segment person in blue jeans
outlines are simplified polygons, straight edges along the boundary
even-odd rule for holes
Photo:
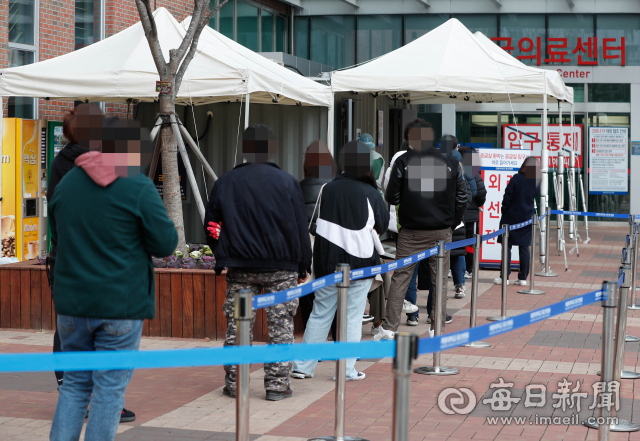
[[[143,320],[155,318],[155,300],[154,271],[151,256],[162,257],[171,255],[178,244],[178,234],[153,183],[144,172],[151,156],[152,146],[147,134],[133,121],[103,118],[99,115],[78,115],[75,124],[81,129],[77,132],[88,138],[77,140],[89,150],[74,161],[77,166],[68,172],[58,185],[49,205],[49,219],[52,243],[58,247],[52,288],[62,352],[137,350],[140,342]],[[64,373],[50,435],[52,441],[79,440],[89,403],[91,406],[85,436],[86,441],[114,440],[123,408],[125,391],[134,370],[69,371]]]
[[[348,264],[352,270],[374,266],[380,262],[379,253],[383,252],[378,236],[387,230],[389,222],[389,214],[385,203],[377,189],[377,185],[372,172],[370,149],[361,141],[352,141],[345,146],[340,154],[339,163],[342,173],[324,187],[318,206],[313,256],[313,266],[316,276],[320,278],[335,272],[338,264]],[[337,307],[338,297],[338,287],[334,285],[316,291],[312,311],[308,320],[303,339],[303,343],[316,343],[326,341]],[[348,289],[347,312],[347,341],[359,342],[362,335],[362,318],[366,304],[367,295],[374,279],[370,277],[364,279],[352,280]],[[311,359],[294,361],[291,377],[299,379],[312,378],[318,361],[317,356]],[[348,358],[346,362],[346,381],[365,379],[365,374],[355,369],[356,358]]]

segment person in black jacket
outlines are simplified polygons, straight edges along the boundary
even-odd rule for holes
[[[306,280],[311,261],[311,246],[304,200],[298,181],[271,161],[276,155],[278,142],[273,132],[267,126],[259,124],[247,128],[244,133],[242,146],[245,162],[222,176],[213,186],[205,214],[205,233],[216,258],[215,270],[218,275],[226,267],[227,292],[223,307],[229,323],[224,346],[234,346],[236,342],[236,324],[234,318],[234,295],[240,288],[250,288],[255,295],[272,293],[292,288]],[[293,343],[293,319],[299,303],[297,298],[290,301],[265,308],[271,344]],[[291,362],[264,363],[266,400],[275,401],[291,397],[290,380]],[[226,373],[223,394],[234,398],[236,393],[236,366],[224,366]],[[252,327],[255,320],[255,309],[252,319]]]
[[[300,182],[300,186],[303,196],[306,209],[307,219],[310,234],[315,235],[315,224],[318,214],[317,205],[318,197],[323,186],[328,183],[333,179],[335,172],[335,167],[333,158],[326,145],[321,141],[314,141],[308,147],[306,151],[303,166],[303,171],[304,177]],[[313,302],[315,297],[314,292],[300,298],[300,306],[303,324],[305,328],[313,307]],[[335,329],[334,325],[331,330]]]
[[[468,203],[467,193],[463,173],[458,161],[449,153],[458,144],[453,136],[441,138],[439,149],[433,146],[433,129],[418,121],[409,131],[409,144],[413,149],[396,160],[391,173],[385,196],[388,203],[392,205],[399,205],[399,222],[402,227],[398,239],[396,257],[402,259],[433,247],[438,240],[451,241],[452,231],[461,222]],[[398,269],[394,272],[388,298],[385,319],[373,339],[393,339],[399,325],[405,295],[416,263]],[[436,259],[430,259],[431,279],[437,283],[442,283],[442,313],[440,323],[444,326],[446,318],[446,305],[447,293],[445,279],[438,281],[436,277]],[[444,278],[449,268],[449,254],[447,250],[444,264],[445,268]],[[433,310],[430,315],[432,326],[435,322]]]
[[[477,154],[475,150],[467,146],[463,146],[458,149],[462,156],[465,171],[471,171],[471,175],[474,176],[477,189],[477,193],[472,199],[465,213],[464,218],[466,234],[466,238],[472,238],[475,234],[479,234],[479,215],[480,209],[486,201],[487,191],[478,165],[474,166],[474,163],[478,164]],[[465,278],[471,278],[473,269],[473,252],[468,251],[465,256],[466,266]]]
[[[512,177],[506,187],[502,203],[502,216],[500,222],[500,228],[505,224],[512,225],[530,220],[534,213],[534,202],[539,190],[541,180],[540,171],[536,157],[531,156],[525,159],[517,174]],[[508,247],[507,260],[507,281],[511,271],[511,248],[514,244],[519,247],[519,261],[520,269],[518,273],[518,278],[515,282],[516,285],[527,286],[527,279],[529,271],[530,259],[529,248],[532,237],[532,225],[509,232],[508,244],[502,244]],[[494,284],[502,284],[502,273],[500,277],[494,280]],[[498,237],[498,242],[502,243],[502,236]]]
[[[68,142],[52,160],[46,196],[47,201],[51,201],[57,186],[66,174],[75,167],[75,160],[81,155],[89,151],[90,134],[88,129],[93,128],[93,134],[101,132],[104,121],[104,116],[99,106],[85,103],[77,106],[74,110],[67,112],[63,120],[63,135]],[[52,295],[54,282],[54,271],[57,253],[57,244],[52,241],[50,250],[47,260],[47,276]],[[123,407],[120,422],[133,422],[136,418],[135,413]],[[53,353],[62,352],[61,342],[58,330],[55,330],[53,345]],[[64,383],[64,371],[54,371],[59,388]]]
[[[345,145],[340,155],[340,165],[343,172],[324,188],[319,206],[320,214],[317,220],[317,224],[313,263],[316,276],[322,277],[336,272],[337,265],[345,263],[353,270],[379,265],[381,246],[377,237],[388,229],[389,215],[386,205],[377,190],[377,186],[372,171],[370,149],[360,141],[353,141]],[[337,308],[338,294],[336,284],[317,290],[312,313],[307,324],[303,339],[303,343],[315,343],[326,341],[330,326]],[[352,280],[348,292],[347,321],[347,341],[359,343],[362,333],[362,317],[366,304],[367,294],[372,284],[373,277]],[[292,377],[302,379],[312,377],[318,361],[316,359],[294,361]],[[348,358],[346,362],[346,377],[348,381],[365,379],[365,374],[355,369],[356,358]]]

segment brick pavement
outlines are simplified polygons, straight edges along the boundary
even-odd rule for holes
[[[456,348],[442,353],[442,364],[460,368],[460,375],[440,377],[413,374],[410,402],[410,440],[582,440],[596,439],[596,432],[578,424],[594,412],[592,385],[599,380],[601,322],[600,305],[589,305],[576,310],[488,340],[493,346],[484,349]],[[221,395],[224,373],[221,367],[137,370],[127,391],[126,405],[138,414],[137,422],[120,425],[117,440],[232,440],[235,428],[235,401]],[[315,379],[293,380],[294,398],[273,404],[264,400],[261,366],[253,366],[251,376],[251,440],[268,441],[300,441],[309,437],[331,435],[333,431],[334,401],[333,362],[319,363]],[[564,257],[556,255],[552,239],[552,269],[560,274],[555,278],[537,278],[537,288],[547,291],[543,296],[518,295],[516,285],[508,288],[508,314],[514,315],[599,288],[603,278],[615,278],[626,228],[591,227],[591,244],[580,246],[581,256],[568,255],[569,271],[564,271]],[[47,438],[57,398],[53,373],[0,374],[0,440],[43,440]],[[347,435],[357,435],[374,441],[391,439],[393,384],[391,359],[359,361],[358,368],[368,375],[364,381],[347,383]],[[51,333],[0,330],[0,352],[38,352],[51,350]],[[438,407],[438,394],[450,387],[470,389],[478,403],[468,415],[445,415]],[[478,324],[484,324],[487,317],[500,311],[500,287],[491,284],[496,271],[481,271]],[[622,380],[621,395],[621,417],[640,422],[640,393],[632,380]],[[216,347],[222,343],[201,340],[144,338],[141,349]],[[464,299],[450,299],[448,305],[455,320],[445,330],[451,332],[467,328],[469,323],[469,296]],[[491,403],[500,378],[512,385],[509,389],[515,402],[508,411],[492,410]],[[563,383],[573,391],[579,381],[581,409],[553,407],[561,402],[558,390]],[[545,385],[544,408],[528,408],[524,406],[527,385]],[[628,370],[639,370],[640,343],[626,343],[625,365]],[[426,293],[420,292],[418,302],[422,316],[419,327],[400,329],[425,335],[428,325],[424,324]],[[640,335],[640,311],[629,311],[627,334]],[[640,440],[640,432],[633,434],[612,434],[611,440]],[[550,424],[545,417],[569,418],[568,424]],[[415,362],[416,366],[431,364],[431,355],[422,355]],[[506,424],[495,416],[524,418]],[[369,326],[363,328],[363,339],[370,339]]]

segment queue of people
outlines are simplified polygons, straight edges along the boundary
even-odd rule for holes
[[[236,345],[237,331],[233,313],[235,292],[246,287],[258,295],[282,291],[335,272],[337,264],[349,263],[351,270],[379,265],[385,252],[379,237],[389,230],[397,233],[396,259],[402,259],[435,246],[438,240],[448,242],[469,238],[478,231],[479,212],[486,199],[486,190],[470,147],[461,147],[454,136],[444,136],[436,144],[432,125],[417,118],[405,125],[403,150],[394,155],[387,169],[369,134],[346,144],[335,162],[326,145],[316,140],[306,150],[301,182],[275,165],[279,142],[270,127],[258,124],[245,129],[242,142],[243,163],[221,176],[212,189],[206,209],[204,228],[208,243],[215,252],[217,275],[226,269],[227,292],[223,307],[227,322],[225,346]],[[82,104],[65,118],[64,131],[69,142],[53,162],[52,183],[48,192],[52,245],[49,276],[58,320],[54,351],[138,350],[143,320],[153,318],[155,311],[154,279],[151,258],[172,255],[179,237],[154,186],[145,173],[152,147],[147,132],[131,121],[105,117],[95,105]],[[433,336],[436,260],[432,258],[398,269],[384,279],[366,278],[352,281],[348,290],[347,341],[359,342],[363,323],[372,322],[373,340],[393,339],[405,313],[408,327],[418,325],[417,289],[429,289],[428,311],[429,334]],[[51,440],[77,439],[87,415],[87,439],[113,439],[118,423],[134,413],[124,409],[124,393],[134,370],[55,373],[61,390],[51,431]],[[300,305],[305,327],[303,343],[326,342],[337,310],[337,286],[331,285],[305,297],[265,308],[270,344],[294,343],[293,319]],[[506,188],[501,224],[521,222],[531,217],[540,179],[536,158],[528,158]],[[292,397],[291,378],[312,379],[318,360],[297,360],[264,364],[266,400],[277,401]],[[463,250],[445,252],[445,273],[451,268],[457,299],[465,296],[464,280],[470,271],[468,254]],[[519,245],[521,267],[516,284],[526,285],[531,229],[524,228],[511,236],[506,246]],[[236,366],[225,366],[224,396],[236,397]],[[367,375],[356,369],[356,359],[347,359],[346,380],[363,380]],[[446,276],[442,277],[441,324],[452,322],[446,312],[447,292]],[[96,206],[105,214],[95,217]],[[369,300],[369,314],[364,313]]]

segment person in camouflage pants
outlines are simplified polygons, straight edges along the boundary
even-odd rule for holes
[[[293,271],[280,270],[264,272],[249,272],[238,269],[229,269],[226,276],[227,288],[223,309],[228,321],[227,331],[224,346],[236,346],[237,331],[234,313],[235,293],[239,290],[245,288],[251,289],[254,296],[261,294],[264,288],[264,294],[282,291],[297,286],[298,273]],[[293,317],[298,309],[299,299],[296,298],[290,301],[265,308],[269,333],[269,344],[291,344],[294,340],[294,332]],[[292,367],[292,362],[264,363],[264,369],[265,373],[264,386],[267,391],[286,392],[290,385],[290,374]],[[225,382],[226,388],[232,395],[236,394],[237,365],[225,365]],[[250,339],[253,342],[253,329],[257,311],[253,309]]]

